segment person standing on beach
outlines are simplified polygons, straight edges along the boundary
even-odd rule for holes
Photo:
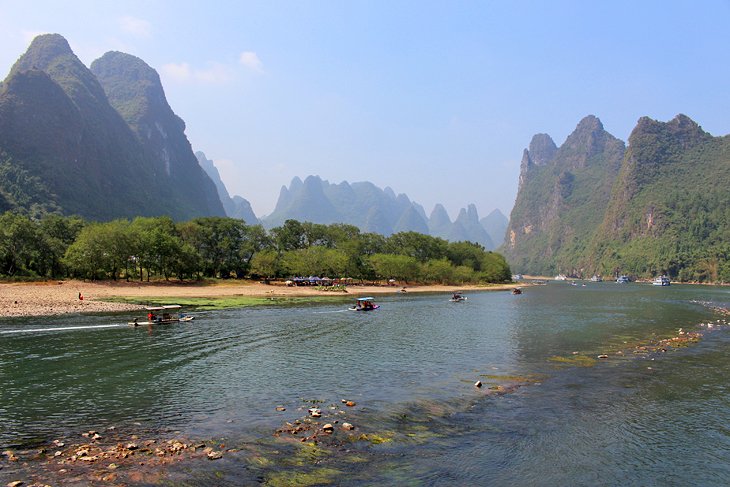
[[[79,300],[82,301],[83,301],[83,296],[81,292],[79,292],[78,297]]]

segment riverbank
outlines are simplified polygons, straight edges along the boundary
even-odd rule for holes
[[[201,282],[180,283],[176,282],[92,282],[70,280],[32,283],[0,283],[0,317],[50,316],[77,313],[91,313],[133,311],[142,309],[143,305],[114,301],[119,300],[143,302],[148,299],[169,299],[171,305],[175,298],[214,298],[237,297],[268,298],[305,297],[334,297],[396,294],[402,292],[404,286],[365,286],[355,285],[347,287],[347,293],[321,290],[316,287],[290,287],[278,282],[270,284],[249,281]],[[438,292],[449,293],[456,291],[500,291],[514,289],[514,284],[448,286],[442,285],[405,286],[406,293]]]

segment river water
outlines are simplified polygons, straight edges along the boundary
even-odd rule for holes
[[[164,476],[138,483],[185,485],[325,484],[370,485],[729,485],[730,479],[730,335],[722,326],[701,326],[721,318],[710,306],[729,307],[730,297],[726,288],[671,285],[668,289],[639,284],[588,283],[584,286],[553,282],[513,295],[507,292],[471,292],[466,302],[453,303],[443,294],[396,295],[378,299],[381,309],[366,313],[346,311],[349,301],[200,312],[194,322],[146,329],[126,326],[129,315],[73,316],[0,321],[0,450],[28,448],[93,429],[180,436],[236,447],[221,460],[194,459],[160,467]],[[322,409],[325,420],[351,421],[361,441],[330,441],[308,451],[300,442],[274,437],[285,422],[304,418],[312,404]],[[700,342],[666,352],[636,353],[638,347],[678,334],[679,329],[704,332]],[[39,466],[10,463],[0,459],[0,480],[10,480]],[[342,398],[358,403],[353,408],[343,406]]]

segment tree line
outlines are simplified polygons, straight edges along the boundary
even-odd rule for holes
[[[508,282],[512,274],[502,255],[485,250],[481,245],[470,242],[454,242],[414,232],[400,232],[387,237],[373,233],[363,233],[356,226],[345,224],[320,224],[287,220],[283,225],[267,231],[260,225],[247,225],[242,220],[222,217],[203,217],[178,223],[167,217],[138,217],[131,220],[121,219],[108,222],[89,222],[75,216],[68,217],[52,214],[36,219],[14,212],[5,212],[0,217],[0,275],[11,278],[75,278],[93,280],[126,280],[229,278],[287,278],[293,276],[347,277],[360,280],[395,279],[399,281],[448,284]]]

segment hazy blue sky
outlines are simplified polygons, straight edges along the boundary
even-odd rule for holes
[[[36,33],[61,33],[87,66],[108,50],[120,50],[140,57],[160,73],[170,105],[187,123],[186,133],[195,150],[201,150],[216,163],[230,192],[249,198],[258,216],[272,212],[280,189],[295,176],[318,175],[331,182],[368,180],[406,194],[430,211],[435,203],[443,202],[453,219],[460,208],[475,202],[482,217],[496,207],[508,215],[515,198],[521,153],[535,133],[549,133],[559,146],[584,115],[596,114],[610,133],[626,141],[639,116],[666,121],[683,112],[716,136],[730,133],[730,5],[729,1],[480,1],[287,1],[73,1],[0,0],[0,65],[6,74]]]

